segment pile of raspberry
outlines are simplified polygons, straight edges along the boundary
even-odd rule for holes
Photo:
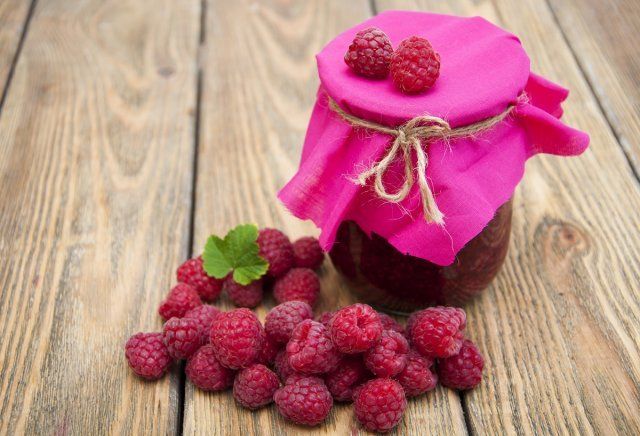
[[[262,298],[262,282],[260,286],[260,298],[247,298],[251,292],[229,279],[217,280],[206,275],[200,257],[189,260],[178,268],[177,276],[179,281],[159,307],[159,313],[166,321],[160,333],[136,333],[125,344],[126,358],[134,372],[145,379],[156,380],[163,376],[174,361],[186,359],[186,377],[198,388],[207,391],[222,391],[232,388],[233,396],[240,406],[254,410],[274,402],[282,417],[297,424],[312,426],[324,422],[335,402],[353,402],[355,416],[366,430],[381,432],[391,430],[401,421],[408,399],[435,389],[438,382],[447,387],[462,390],[471,389],[480,383],[484,362],[476,346],[464,336],[467,316],[461,308],[433,307],[412,314],[404,327],[388,315],[378,312],[366,304],[356,304],[316,315],[312,308],[319,294],[319,282],[314,270],[321,266],[324,256],[315,238],[303,238],[291,244],[286,236],[274,229],[262,229],[258,241],[261,254],[269,260],[268,281],[273,281],[274,295],[279,304],[268,312],[263,324],[247,306],[224,312],[202,301],[214,301],[224,289],[239,306]]]
[[[374,79],[384,79],[391,73],[393,82],[400,91],[409,94],[414,94],[422,92],[432,87],[439,76],[440,70],[440,56],[433,48],[430,42],[426,38],[412,36],[402,41],[394,51],[390,39],[381,29],[371,27],[357,32],[344,57],[345,62],[353,72],[361,76]]]

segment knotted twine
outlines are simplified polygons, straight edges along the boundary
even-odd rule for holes
[[[490,129],[503,120],[511,113],[516,105],[510,105],[506,110],[499,114],[468,125],[451,128],[448,122],[438,117],[427,115],[418,116],[397,127],[391,127],[360,118],[343,110],[332,98],[328,95],[329,107],[345,121],[357,128],[361,128],[385,134],[394,138],[385,155],[368,169],[361,172],[355,180],[360,186],[366,186],[367,180],[374,176],[374,186],[376,194],[383,199],[395,203],[399,203],[405,199],[415,182],[412,155],[412,150],[415,154],[417,165],[416,172],[424,217],[426,221],[444,225],[444,216],[437,206],[434,196],[426,177],[426,169],[428,165],[427,147],[433,140],[442,140],[447,141],[459,138],[467,138]],[[401,151],[404,162],[404,179],[402,187],[395,193],[387,191],[382,181],[384,175],[394,160]]]

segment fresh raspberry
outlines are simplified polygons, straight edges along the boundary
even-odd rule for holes
[[[319,268],[322,264],[324,259],[324,254],[317,239],[313,237],[304,237],[297,240],[293,243],[294,263],[296,267],[315,269]]]
[[[471,389],[478,385],[481,381],[484,364],[484,359],[475,345],[469,340],[465,339],[462,344],[460,351],[457,355],[442,359],[439,359],[437,366],[441,384],[454,389],[463,390]]]
[[[177,270],[177,282],[184,283],[191,285],[198,293],[203,301],[212,302],[217,299],[221,292],[223,284],[223,279],[217,279],[207,275],[203,268],[203,260],[201,256],[186,260]]]
[[[158,312],[165,321],[173,317],[181,318],[190,310],[203,304],[196,290],[191,285],[180,283],[173,287],[166,298],[159,307]]]
[[[384,330],[393,330],[402,334],[404,334],[405,330],[403,326],[390,316],[385,313],[379,312],[378,313]]]
[[[463,338],[463,331],[466,325],[466,315],[464,311],[458,308],[438,306],[422,310],[416,314],[411,323],[411,330],[409,331],[410,341],[414,348],[422,354],[429,357],[438,357],[442,358],[452,356],[459,352]]]
[[[394,84],[403,92],[408,94],[421,92],[433,86],[436,80],[439,76],[440,66],[440,56],[433,48],[427,39],[416,36],[411,36],[400,43],[393,55],[391,59],[390,70]]]
[[[213,321],[221,312],[220,310],[213,306],[203,304],[190,310],[185,314],[184,318],[193,318],[197,323],[201,339],[200,341],[201,345],[206,345],[209,341],[211,325]]]
[[[274,394],[280,386],[280,382],[276,374],[265,366],[261,364],[254,364],[240,371],[236,377],[233,386],[233,395],[236,401],[241,405],[250,409],[257,409],[272,402]]]
[[[320,374],[328,372],[334,369],[340,361],[340,355],[332,342],[328,329],[318,322],[308,319],[298,324],[293,331],[291,338],[286,347],[289,363],[294,370],[304,374]]]
[[[389,72],[389,67],[393,53],[393,49],[390,41],[387,35],[381,30],[375,27],[371,27],[356,33],[355,37],[344,56],[345,63],[356,73],[362,76],[379,79],[387,76]]]
[[[367,382],[357,393],[354,397],[354,406],[356,418],[367,430],[377,432],[383,432],[388,431],[395,427],[401,420],[407,404],[405,394],[402,387],[397,381],[386,378],[379,378]]]
[[[278,230],[270,228],[260,230],[257,240],[260,249],[259,253],[269,264],[267,275],[273,278],[280,277],[292,268],[294,260],[293,247],[289,239],[285,234]]]
[[[337,368],[325,375],[325,382],[335,401],[351,401],[354,388],[358,386],[369,378],[369,374],[360,356],[347,356],[341,360]]]
[[[272,365],[274,362],[277,354],[280,350],[280,345],[275,342],[267,336],[264,341],[258,358],[256,363],[261,363],[265,365]]]
[[[313,312],[311,306],[304,302],[300,301],[289,301],[276,306],[270,310],[265,319],[265,330],[267,335],[277,343],[284,344],[288,342],[291,337],[292,331],[298,324],[306,319],[313,319]]]
[[[247,285],[242,285],[238,283],[230,276],[225,280],[223,288],[232,302],[239,307],[253,308],[261,303],[263,296],[263,284],[262,280],[256,280]]]
[[[185,370],[188,378],[194,385],[200,389],[207,391],[217,391],[224,390],[230,387],[233,383],[235,372],[236,371],[223,367],[215,356],[214,348],[210,344],[202,346],[188,361]]]
[[[297,424],[301,424],[311,426],[316,425],[323,421],[328,415],[333,405],[333,399],[325,384],[318,377],[306,377],[304,378],[297,378],[276,391],[274,396],[274,400],[281,414],[287,419]]]
[[[162,339],[162,333],[137,333],[128,339],[125,346],[125,355],[131,369],[139,376],[149,380],[156,380],[163,376],[171,362],[171,358],[167,349]]]
[[[379,339],[373,347],[366,351],[364,357],[364,361],[368,369],[374,374],[379,377],[391,377],[401,372],[405,367],[409,350],[409,346],[407,340],[402,334],[392,330],[384,330]]]
[[[411,397],[419,395],[435,388],[438,381],[437,375],[432,371],[433,359],[421,355],[414,350],[410,350],[406,365],[403,371],[394,378],[401,384],[407,397]]]
[[[276,372],[280,377],[280,378],[284,383],[291,375],[295,374],[295,370],[290,366],[288,356],[285,350],[280,350],[276,356],[275,359],[274,365]]]
[[[248,366],[253,363],[259,358],[262,345],[265,339],[264,329],[255,314],[248,309],[242,308],[219,314],[214,320],[211,327],[210,342],[217,358],[223,366],[232,369],[238,369]]]
[[[280,303],[288,301],[304,301],[313,307],[318,297],[320,289],[320,283],[316,274],[313,270],[306,268],[293,268],[282,277],[277,280],[274,286],[274,297]]]
[[[163,340],[171,357],[176,360],[187,359],[196,352],[201,345],[201,336],[198,322],[192,318],[177,318],[175,317],[168,320],[163,327]]]
[[[382,325],[378,313],[368,305],[359,303],[342,308],[335,314],[330,323],[331,338],[340,352],[350,354],[363,352],[372,347],[382,334]]]
[[[317,317],[317,321],[321,323],[326,327],[329,328],[329,325],[331,320],[335,314],[335,311],[326,311]]]

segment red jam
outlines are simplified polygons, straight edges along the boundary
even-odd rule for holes
[[[330,252],[331,259],[336,267],[347,279],[352,290],[361,301],[385,310],[408,313],[424,307],[439,305],[461,305],[485,289],[497,274],[504,261],[508,248],[511,228],[512,204],[511,199],[498,209],[494,217],[483,230],[459,252],[454,263],[448,266],[440,266],[425,260],[400,253],[383,238],[375,234],[370,237],[354,222],[345,222],[339,228],[335,244]]]

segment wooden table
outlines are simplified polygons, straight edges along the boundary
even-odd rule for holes
[[[193,388],[178,366],[159,383],[144,383],[127,368],[122,346],[131,333],[160,329],[157,306],[174,281],[175,267],[191,254],[199,252],[209,233],[222,233],[241,221],[281,227],[294,237],[315,232],[313,226],[290,217],[273,196],[295,171],[317,83],[314,54],[337,33],[383,9],[400,8],[482,16],[520,35],[535,70],[573,90],[566,106],[566,122],[591,134],[591,148],[580,158],[535,157],[527,165],[527,173],[515,196],[513,234],[508,261],[486,294],[467,306],[470,334],[487,356],[485,380],[477,390],[461,394],[442,388],[412,402],[396,434],[640,434],[640,425],[640,80],[639,42],[640,6],[637,1],[561,0],[340,1],[88,0],[1,0],[0,11],[0,367],[0,434],[60,434],[360,434],[349,406],[336,407],[325,425],[309,430],[287,424],[272,407],[251,414],[235,406],[229,393],[207,394]],[[348,292],[330,264],[322,270],[322,310],[351,301]]]

